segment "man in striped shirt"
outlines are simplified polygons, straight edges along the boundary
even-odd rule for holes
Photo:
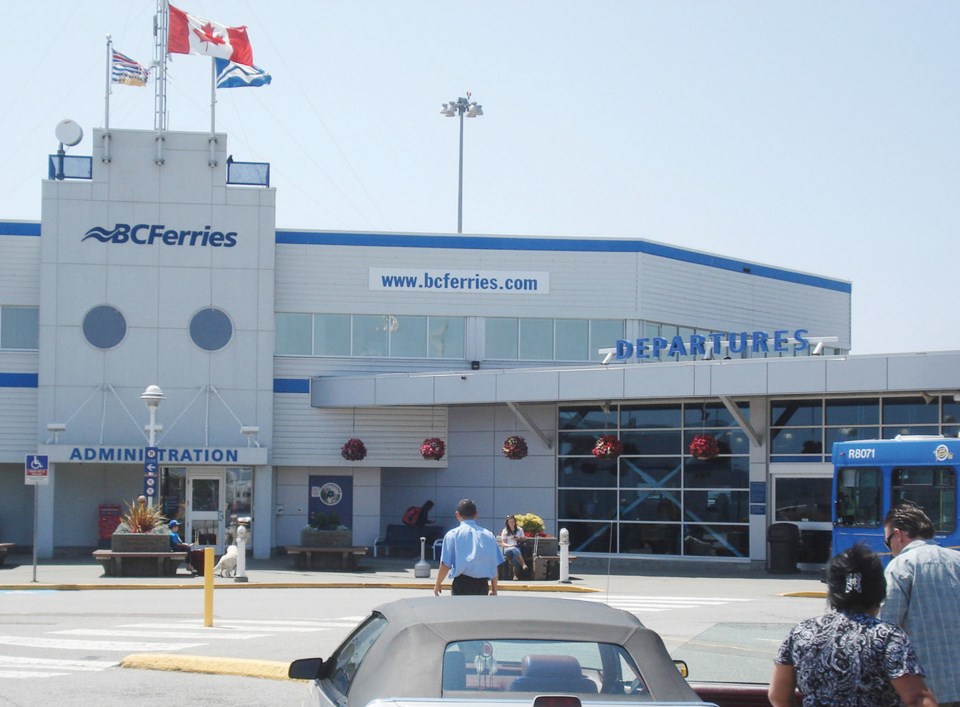
[[[934,529],[932,522],[920,507],[906,501],[890,509],[884,521],[884,539],[893,557],[886,569],[887,593],[878,618],[902,627],[908,634],[926,674],[926,681],[941,707],[960,707],[960,617],[960,551],[938,546],[933,539]]]

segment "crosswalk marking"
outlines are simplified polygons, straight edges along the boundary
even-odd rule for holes
[[[147,635],[155,639],[170,639],[219,640],[223,639],[234,640],[246,640],[254,638],[262,638],[270,634],[264,633],[239,633],[231,631],[224,631],[213,628],[208,628],[196,631],[150,631],[148,635],[144,630],[108,629],[91,629],[80,628],[55,631],[50,633],[61,635],[87,636],[94,637],[142,637]]]
[[[649,612],[659,612],[677,609],[689,609],[705,607],[719,606],[729,603],[752,601],[748,598],[694,597],[675,597],[644,595],[609,595],[579,596],[575,598],[598,603],[602,603],[634,613],[638,611]]]
[[[63,660],[43,658],[35,658],[19,656],[0,656],[0,667],[40,668],[47,667],[55,667],[62,670],[81,671],[97,671],[118,665],[118,662],[112,661],[80,660]]]
[[[214,619],[215,626],[205,627],[201,618],[175,620],[163,623],[140,622],[124,624],[111,628],[76,628],[48,631],[45,637],[0,635],[0,645],[59,651],[116,652],[130,653],[143,652],[172,652],[195,648],[221,640],[245,640],[263,638],[276,634],[315,632],[333,630],[351,630],[366,617],[348,616],[329,619],[288,620],[280,619]],[[0,681],[7,679],[22,680],[66,676],[79,671],[98,671],[117,666],[118,662],[107,660],[77,660],[5,656],[0,653]],[[100,638],[113,640],[95,640]]]
[[[0,644],[37,648],[48,648],[64,650],[111,651],[142,652],[178,651],[201,646],[204,643],[173,643],[161,644],[154,641],[148,642],[125,642],[66,640],[59,638],[46,639],[22,636],[0,636]]]

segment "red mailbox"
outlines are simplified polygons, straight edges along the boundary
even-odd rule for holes
[[[98,544],[100,548],[109,548],[112,535],[120,523],[121,507],[119,504],[100,504],[98,508],[98,520],[99,540]]]

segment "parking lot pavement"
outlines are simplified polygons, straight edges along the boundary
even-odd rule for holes
[[[717,562],[581,557],[571,564],[568,584],[557,581],[500,581],[501,591],[572,592],[601,592],[625,594],[663,593],[665,581],[676,580],[689,590],[703,590],[721,580],[727,592],[823,596],[818,572],[801,572],[794,574],[769,574],[762,562]],[[266,560],[248,559],[245,583],[231,577],[213,577],[215,588],[298,587],[399,587],[432,589],[438,564],[432,561],[430,578],[416,578],[414,567],[419,558],[363,558],[354,571],[305,570],[296,568],[291,557],[277,557]],[[105,577],[101,566],[88,555],[39,560],[35,568],[30,555],[11,554],[0,568],[0,590],[51,589],[87,590],[121,588],[125,589],[202,588],[205,583],[203,576],[193,577],[183,569],[173,577]]]

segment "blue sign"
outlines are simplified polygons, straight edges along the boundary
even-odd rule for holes
[[[49,482],[48,470],[49,472],[49,460],[47,455],[25,455],[25,484],[30,485],[47,485]]]
[[[157,447],[146,447],[144,450],[144,490],[143,494],[151,503],[158,497],[159,473],[159,451]]]
[[[92,238],[102,243],[111,243],[115,244],[132,243],[138,245],[153,245],[156,241],[167,246],[174,246],[226,248],[234,247],[237,242],[237,231],[224,232],[212,229],[208,224],[200,230],[187,230],[169,229],[163,224],[137,224],[117,223],[111,230],[97,226],[90,228],[85,234],[82,241]]]
[[[695,355],[704,356],[708,353],[719,357],[725,350],[731,353],[759,353],[792,351],[802,351],[809,347],[806,329],[796,329],[791,332],[787,330],[776,330],[772,334],[762,331],[744,332],[712,333],[705,335],[692,335],[686,340],[679,335],[668,339],[661,337],[640,338],[634,341],[616,340],[615,353],[617,360],[624,360],[633,357],[640,359]]]

